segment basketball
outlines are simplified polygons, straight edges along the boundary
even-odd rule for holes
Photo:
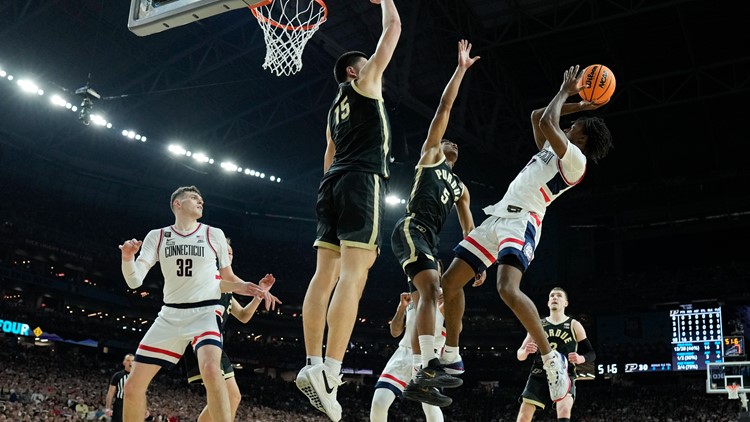
[[[584,87],[579,93],[582,99],[597,104],[606,103],[614,93],[616,82],[614,73],[606,66],[599,64],[593,64],[584,69],[580,85]]]

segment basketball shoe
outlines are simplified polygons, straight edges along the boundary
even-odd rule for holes
[[[455,377],[447,373],[443,366],[436,357],[429,361],[428,365],[419,370],[413,380],[416,385],[422,387],[438,387],[453,388],[461,386],[464,382],[459,378]]]
[[[454,375],[462,375],[465,371],[464,364],[462,359],[460,355],[457,355],[457,360],[450,362],[445,361],[441,359],[440,362],[443,366],[447,374]]]
[[[298,389],[306,395],[314,407],[324,413],[334,422],[340,421],[342,413],[342,409],[337,400],[337,389],[343,382],[340,375],[335,375],[329,374],[330,370],[323,364],[312,365],[308,365],[301,370],[295,381]]]
[[[424,403],[430,405],[441,407],[449,406],[452,402],[451,398],[442,394],[436,387],[423,387],[418,385],[412,380],[404,390],[403,395],[407,399]]]
[[[546,372],[551,400],[554,402],[558,402],[566,397],[570,390],[571,386],[571,381],[568,374],[568,365],[567,358],[557,351],[555,351],[554,357],[543,364],[543,366]]]

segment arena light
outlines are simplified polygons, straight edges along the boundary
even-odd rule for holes
[[[236,164],[229,162],[222,162],[220,165],[221,168],[227,171],[234,172],[236,171],[238,167]]]
[[[22,91],[29,93],[36,93],[40,90],[38,86],[32,81],[25,79],[20,79],[16,82]]]
[[[196,161],[202,163],[208,163],[209,161],[209,157],[205,154],[201,152],[200,152],[192,154],[192,158]]]
[[[388,205],[394,206],[400,204],[404,204],[405,202],[406,201],[394,195],[388,195],[385,200]]]
[[[98,126],[104,126],[106,127],[109,122],[103,117],[100,115],[96,114],[92,114],[91,116],[90,114],[90,122]]]
[[[168,147],[169,152],[170,152],[177,155],[185,155],[186,151],[182,146],[175,144],[170,144]]]
[[[67,102],[67,101],[58,95],[55,94],[50,97],[50,102],[54,105],[61,107],[65,107]]]

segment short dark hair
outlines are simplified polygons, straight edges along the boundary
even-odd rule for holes
[[[365,53],[358,51],[350,51],[341,55],[337,60],[334,67],[334,74],[335,78],[338,83],[342,83],[347,81],[347,73],[346,69],[350,66],[354,65],[360,58],[368,59],[368,57]]]
[[[179,198],[187,192],[193,192],[201,195],[200,191],[193,185],[187,186],[180,187],[172,193],[170,200],[170,209],[173,210],[173,206],[174,200]]]
[[[598,117],[582,117],[576,120],[578,123],[582,123],[587,137],[587,141],[584,153],[587,157],[595,162],[605,157],[613,146],[613,139],[611,133],[602,118]]]
[[[563,288],[559,287],[553,287],[550,291],[550,292],[554,291],[558,291],[562,292],[565,296],[566,301],[569,301],[568,295],[567,293]]]

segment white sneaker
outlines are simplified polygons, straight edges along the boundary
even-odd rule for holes
[[[552,402],[558,402],[564,399],[570,391],[571,385],[571,381],[568,374],[568,360],[559,352],[555,350],[555,356],[543,365],[546,371],[548,382],[550,395]]]
[[[307,365],[302,368],[296,376],[295,383],[298,389],[309,398],[310,404],[318,410],[324,413],[324,410],[317,395],[312,387],[310,382],[307,376],[307,372],[314,366],[312,365]]]
[[[334,422],[338,422],[341,419],[342,411],[341,405],[337,402],[337,389],[343,382],[340,374],[335,375],[328,373],[331,371],[323,364],[318,364],[311,367],[304,372],[304,377],[312,391],[312,395],[303,390],[310,400],[314,407],[323,412]],[[299,382],[297,387],[302,390]]]
[[[455,360],[451,362],[446,361],[441,358],[440,362],[444,367],[445,373],[452,375],[460,375],[464,373],[465,369],[463,361],[460,355],[461,354],[457,354]]]

